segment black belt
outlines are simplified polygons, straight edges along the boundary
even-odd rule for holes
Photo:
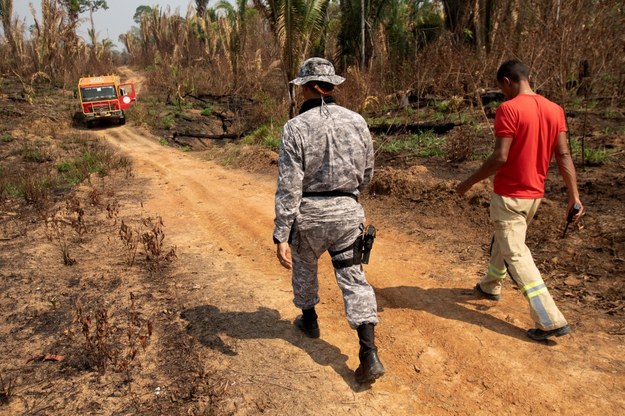
[[[358,196],[352,193],[343,191],[333,190],[335,191],[306,192],[303,192],[302,197],[349,197],[358,202]]]

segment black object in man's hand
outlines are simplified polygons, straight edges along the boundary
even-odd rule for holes
[[[577,203],[576,202],[569,212],[567,216],[567,221],[561,238],[565,238],[566,233],[569,225],[573,222],[574,217],[578,214],[581,208],[581,206]]]

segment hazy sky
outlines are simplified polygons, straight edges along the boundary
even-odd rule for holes
[[[158,4],[163,10],[168,6],[173,14],[178,7],[181,15],[185,15],[189,4],[195,5],[194,0],[107,0],[108,10],[98,10],[94,15],[95,28],[98,33],[98,41],[108,37],[118,46],[118,50],[124,49],[118,40],[119,35],[128,31],[134,25],[133,16],[138,6],[143,5],[147,5],[153,7]],[[33,5],[40,19],[41,0],[14,0],[14,17],[18,17],[22,21],[26,21],[27,26],[30,26],[34,21],[29,8],[29,4]],[[80,16],[83,20],[78,32],[83,39],[87,39],[87,29],[90,25],[89,20],[89,14],[86,13]],[[209,7],[218,1],[219,0],[210,0]]]

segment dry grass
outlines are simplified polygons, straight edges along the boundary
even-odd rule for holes
[[[577,95],[609,101],[611,105],[619,105],[625,95],[625,81],[622,70],[625,59],[620,52],[623,29],[622,11],[612,2],[592,2],[584,0],[547,4],[537,0],[522,2],[498,1],[491,14],[494,25],[476,40],[469,30],[465,38],[441,29],[424,40],[406,39],[412,48],[402,55],[397,53],[388,20],[379,19],[378,26],[371,27],[371,58],[365,72],[349,67],[343,71],[348,80],[341,93],[347,106],[360,111],[382,111],[399,104],[385,99],[388,95],[409,91],[421,98],[429,96],[444,97],[461,96],[475,103],[479,89],[494,88],[494,73],[502,60],[517,56],[531,65],[534,86],[540,91],[562,103],[572,103]],[[138,66],[151,68],[149,86],[162,92],[167,100],[182,105],[187,95],[202,92],[218,95],[240,94],[253,99],[266,110],[259,112],[259,124],[280,112],[288,111],[288,91],[279,47],[262,15],[253,9],[239,14],[236,9],[219,14],[206,12],[199,17],[191,7],[182,13],[156,7],[141,16],[137,33],[128,33],[122,36],[130,61]],[[42,17],[36,17],[30,40],[25,35],[25,29],[16,16],[3,16],[4,38],[0,45],[0,53],[11,58],[0,63],[0,73],[8,73],[17,67],[17,75],[31,82],[23,82],[25,98],[31,99],[34,93],[31,77],[35,74],[73,87],[79,74],[111,71],[114,60],[110,48],[104,41],[96,53],[76,37],[74,24],[63,7],[53,0],[42,0]],[[326,55],[337,54],[336,42],[340,16],[334,13],[326,34]],[[485,24],[481,20],[465,24]],[[340,56],[334,56],[336,62],[341,62]]]

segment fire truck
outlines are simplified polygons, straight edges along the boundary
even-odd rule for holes
[[[116,75],[108,75],[106,76],[84,77],[79,79],[77,96],[80,100],[80,111],[74,116],[86,124],[89,128],[93,127],[98,120],[113,120],[120,124],[125,124],[125,117],[124,110],[128,109],[136,100],[136,91],[133,83],[120,84],[120,78]]]

